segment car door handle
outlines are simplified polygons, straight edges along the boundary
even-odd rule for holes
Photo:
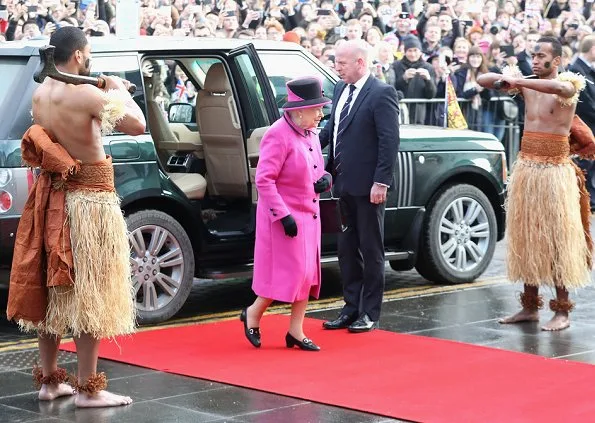
[[[131,160],[140,158],[140,150],[138,142],[132,138],[112,140],[109,143],[111,155],[114,160]]]

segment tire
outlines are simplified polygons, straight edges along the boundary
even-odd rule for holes
[[[127,219],[131,249],[131,262],[133,281],[136,293],[136,304],[138,323],[143,324],[159,323],[169,319],[181,309],[187,299],[192,288],[195,266],[193,249],[190,240],[183,227],[169,215],[157,210],[143,210],[131,214]]]
[[[421,249],[418,254],[416,269],[424,278],[437,283],[456,284],[472,282],[482,274],[490,263],[494,253],[497,239],[497,223],[495,213],[489,200],[485,194],[476,187],[468,184],[459,184],[444,187],[434,196],[434,200],[430,203],[424,225]],[[472,218],[471,222],[466,222],[464,218]]]

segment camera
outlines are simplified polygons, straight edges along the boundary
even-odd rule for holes
[[[493,35],[497,35],[500,31],[502,29],[500,25],[498,24],[494,24],[490,26],[489,32]]]

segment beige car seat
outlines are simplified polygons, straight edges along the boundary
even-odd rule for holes
[[[177,138],[172,132],[159,104],[153,100],[151,87],[146,92],[146,100],[148,115],[149,127],[158,155],[164,166],[167,164],[168,155],[165,150],[173,152],[177,151]],[[197,173],[166,173],[170,178],[184,193],[190,199],[200,199],[204,198],[207,186],[205,178],[201,175]]]
[[[198,92],[197,110],[197,121],[201,130],[201,138],[204,150],[207,171],[208,187],[210,195],[240,198],[248,198],[248,171],[244,143],[237,109],[228,77],[222,62],[211,65],[206,75],[203,89]]]

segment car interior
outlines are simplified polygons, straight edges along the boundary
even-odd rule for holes
[[[256,166],[258,162],[259,143],[269,126],[252,130],[246,142],[239,115],[238,102],[231,85],[227,68],[221,60],[210,58],[182,58],[174,60],[155,58],[146,58],[143,64],[143,74],[145,86],[148,124],[162,169],[190,200],[199,202],[203,221],[212,234],[222,236],[247,233],[254,230],[253,225],[257,194],[255,184]]]

